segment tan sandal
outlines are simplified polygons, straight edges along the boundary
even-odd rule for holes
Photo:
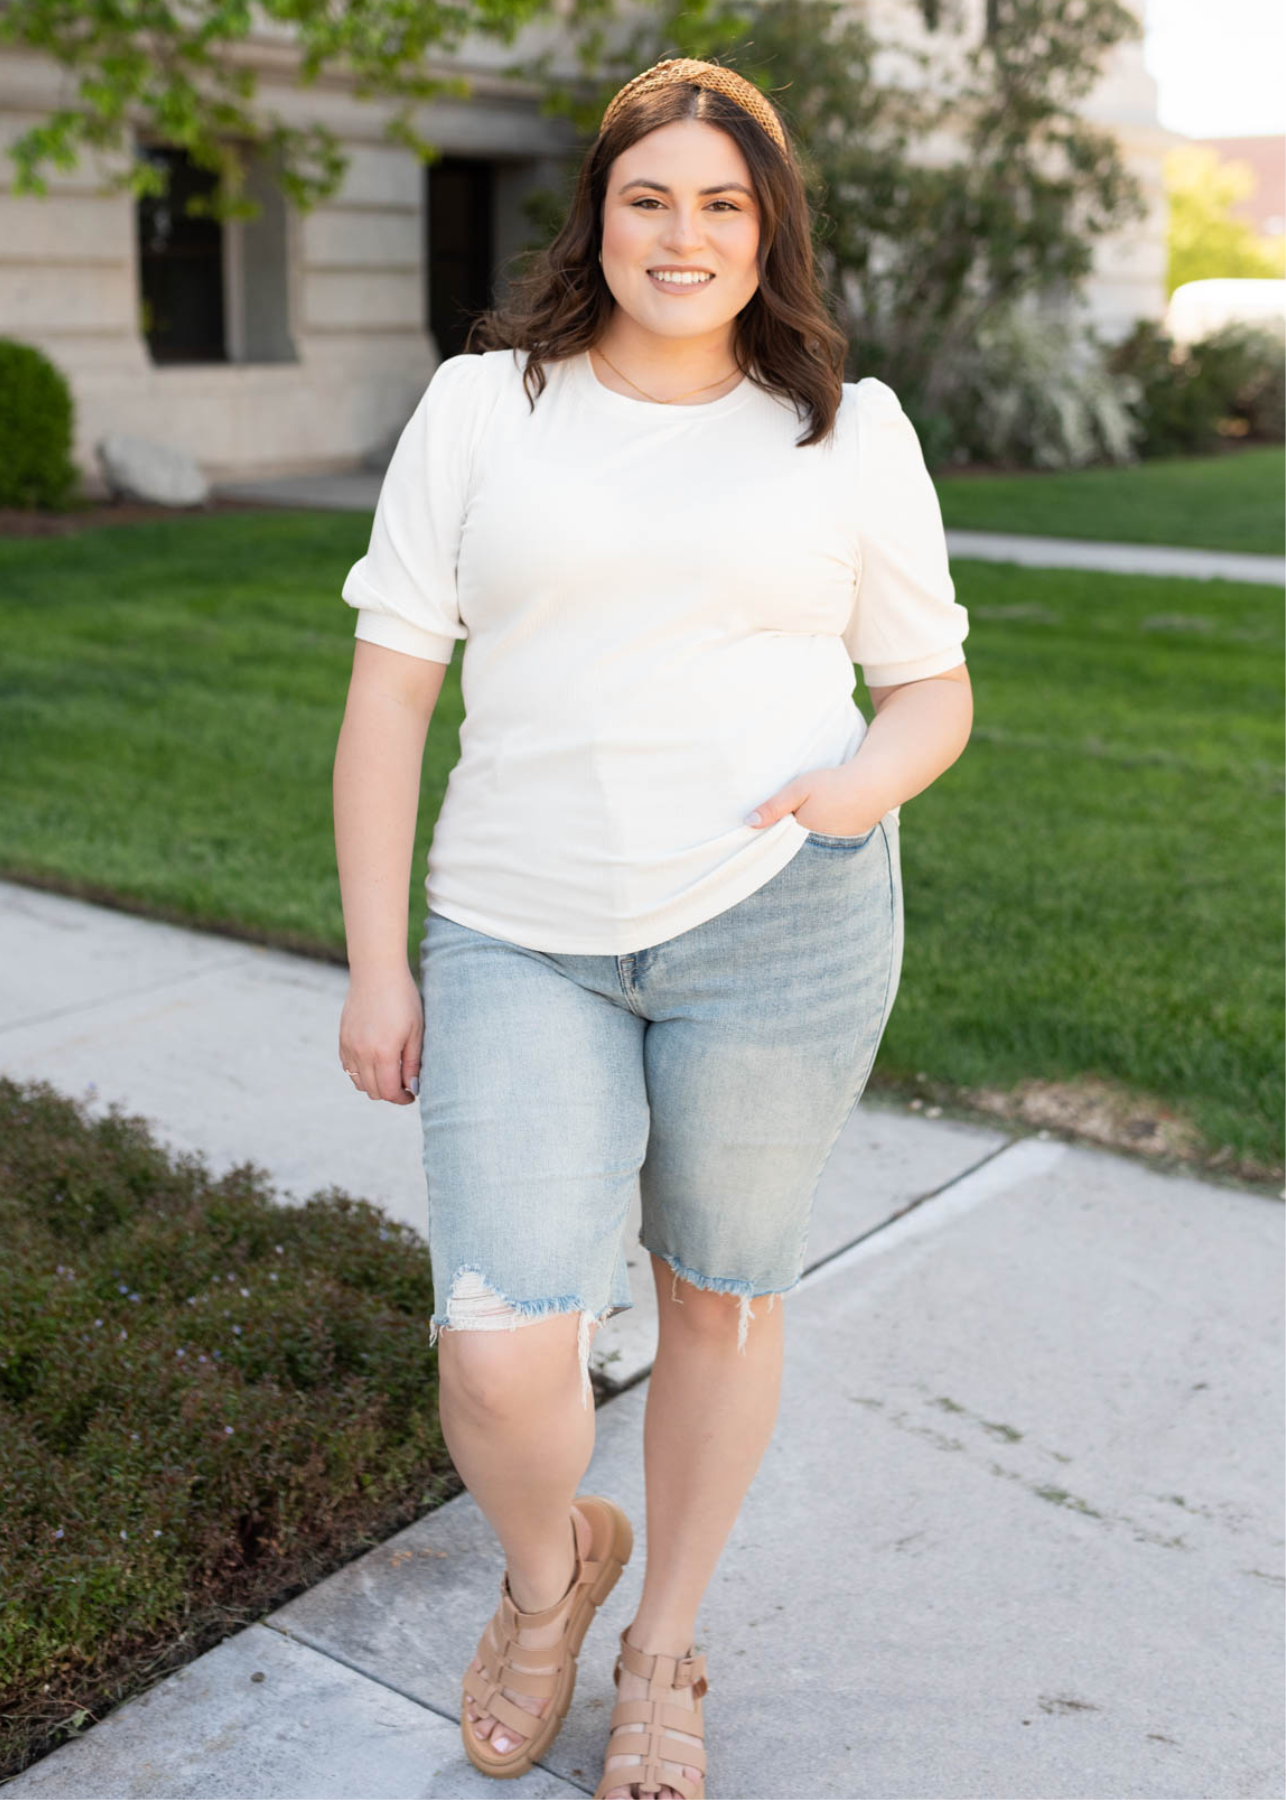
[[[641,1652],[627,1641],[628,1626],[620,1634],[621,1649],[612,1676],[618,1687],[622,1666],[650,1682],[648,1696],[638,1701],[617,1701],[611,1715],[605,1763],[618,1756],[642,1756],[642,1764],[605,1768],[592,1800],[601,1800],[615,1788],[626,1787],[639,1796],[658,1795],[665,1787],[689,1800],[704,1800],[707,1762],[704,1747],[665,1735],[675,1731],[704,1736],[703,1697],[708,1690],[705,1656],[693,1649],[683,1658]],[[694,1705],[691,1710],[666,1704],[667,1696],[676,1686],[693,1688]],[[662,1762],[680,1769],[684,1764],[702,1771],[698,1783],[682,1775],[661,1775]]]
[[[484,1631],[475,1655],[485,1673],[480,1674],[471,1663],[464,1676],[460,1727],[469,1760],[483,1773],[501,1779],[523,1776],[550,1747],[569,1709],[577,1673],[577,1657],[590,1622],[618,1580],[633,1551],[633,1530],[627,1515],[615,1503],[598,1495],[577,1496],[572,1512],[578,1559],[570,1588],[558,1602],[538,1612],[525,1613],[514,1605],[506,1571],[502,1577],[500,1605]],[[470,1728],[468,1702],[526,1740],[499,1755]],[[519,1643],[518,1630],[552,1624],[561,1614],[566,1622],[563,1637],[556,1645],[532,1649]],[[540,1715],[524,1710],[501,1693],[505,1687],[535,1699],[548,1698],[550,1703]]]

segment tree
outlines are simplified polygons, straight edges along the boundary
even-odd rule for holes
[[[1089,126],[1078,111],[1112,50],[1141,29],[1125,0],[988,0],[985,29],[971,45],[943,26],[957,11],[944,5],[927,51],[875,35],[861,0],[665,0],[645,9],[611,0],[0,0],[0,38],[49,54],[77,75],[80,100],[27,131],[13,148],[19,192],[43,192],[42,168],[73,165],[82,149],[126,145],[133,125],[145,125],[219,176],[205,209],[228,217],[257,211],[242,193],[247,145],[273,151],[288,200],[305,209],[335,191],[345,163],[333,136],[320,124],[301,129],[261,109],[247,51],[258,28],[294,46],[301,84],[325,72],[348,74],[357,96],[401,101],[385,131],[430,161],[436,152],[411,123],[418,103],[439,93],[468,94],[467,79],[424,72],[428,53],[446,54],[477,30],[511,43],[524,23],[547,13],[560,24],[558,48],[514,61],[502,73],[538,82],[545,114],[565,117],[592,138],[607,100],[634,73],[666,55],[691,55],[729,63],[768,92],[791,123],[812,194],[819,262],[863,373],[880,373],[922,409],[937,409],[984,320],[993,323],[1027,296],[1071,295],[1091,270],[1095,239],[1145,214],[1141,193],[1110,133]],[[164,170],[139,158],[117,180],[137,193],[163,191]],[[538,229],[551,233],[566,206],[564,196],[547,195],[529,209]],[[582,73],[569,81],[552,72],[570,44]],[[923,18],[920,0],[902,0],[907,20]]]
[[[48,168],[72,169],[86,150],[127,151],[127,163],[107,184],[137,193],[164,194],[166,171],[130,155],[134,127],[145,127],[218,176],[213,196],[188,207],[223,217],[256,217],[260,208],[243,195],[248,150],[269,153],[289,201],[304,211],[330,196],[342,182],[346,162],[332,133],[320,123],[298,128],[258,104],[258,78],[247,51],[259,34],[292,47],[299,58],[295,81],[308,86],[324,73],[348,75],[355,95],[401,102],[385,125],[387,136],[432,161],[438,152],[412,125],[416,105],[439,94],[468,97],[471,85],[462,75],[430,76],[423,67],[426,56],[448,54],[475,32],[511,43],[524,23],[553,9],[555,0],[0,0],[0,44],[11,43],[52,58],[77,79],[77,98],[23,133],[11,147],[17,194],[44,194]]]
[[[1233,209],[1252,194],[1257,179],[1250,163],[1222,159],[1210,146],[1191,144],[1175,147],[1165,161],[1165,187],[1169,205],[1168,262],[1168,293],[1187,281],[1214,278],[1282,278],[1286,273],[1284,243],[1258,236],[1249,223],[1236,217]]]
[[[1110,133],[1090,126],[1078,111],[1115,46],[1139,34],[1138,18],[1121,0],[995,0],[978,43],[936,35],[928,51],[876,35],[860,6],[838,0],[672,0],[611,41],[612,0],[573,0],[563,24],[578,46],[588,88],[552,82],[548,51],[510,69],[546,83],[546,105],[592,133],[606,101],[628,76],[664,56],[686,55],[724,61],[761,87],[788,120],[810,183],[818,257],[862,374],[878,373],[923,410],[938,406],[984,320],[993,323],[1027,297],[1072,296],[1092,269],[1095,239],[1146,215],[1142,191]],[[907,15],[921,15],[919,0],[906,0]]]

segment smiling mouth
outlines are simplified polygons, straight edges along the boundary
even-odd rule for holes
[[[649,269],[647,272],[651,278],[668,285],[679,287],[694,287],[707,285],[714,277],[711,272],[694,270],[673,270]]]

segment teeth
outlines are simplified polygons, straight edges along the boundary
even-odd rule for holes
[[[650,271],[654,278],[666,282],[676,285],[691,285],[703,283],[713,278],[707,274],[689,273],[675,273],[656,271]]]

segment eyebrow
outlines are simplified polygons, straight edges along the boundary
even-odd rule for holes
[[[754,195],[751,189],[738,182],[729,182],[698,190],[699,195],[709,195],[729,191],[738,191],[753,199]],[[660,182],[646,178],[635,178],[624,184],[618,191],[623,193],[634,187],[641,186],[656,189],[663,193],[670,194],[671,190]]]

